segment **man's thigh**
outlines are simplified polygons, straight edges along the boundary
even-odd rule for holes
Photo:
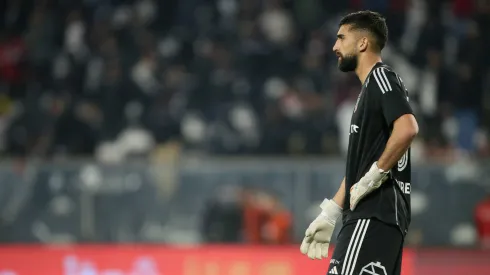
[[[403,244],[403,238],[401,232],[394,226],[386,224],[375,219],[361,219],[343,225],[332,257],[328,271],[328,275],[400,275]]]

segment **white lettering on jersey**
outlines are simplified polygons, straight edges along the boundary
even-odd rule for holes
[[[358,126],[354,124],[350,125],[350,133],[348,134],[358,133],[359,126]]]
[[[406,194],[410,194],[411,192],[411,183],[407,182],[403,182],[396,179],[395,180],[399,186],[401,191],[402,191],[402,193]]]

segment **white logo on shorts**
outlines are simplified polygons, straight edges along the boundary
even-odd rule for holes
[[[328,274],[333,274],[336,275],[334,274],[338,275],[337,266],[334,266],[330,271]]]
[[[358,274],[361,275],[387,275],[385,267],[379,262],[371,262],[362,268],[360,273]]]

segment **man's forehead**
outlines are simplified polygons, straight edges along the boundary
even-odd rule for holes
[[[348,24],[345,24],[340,26],[337,34],[342,34],[344,35],[350,32],[351,32],[352,26]]]
[[[362,29],[354,28],[354,26],[347,24],[346,25],[342,25],[339,29],[337,36],[348,36],[346,35],[352,36],[358,38],[362,37],[366,37],[370,34],[366,32],[366,31]]]

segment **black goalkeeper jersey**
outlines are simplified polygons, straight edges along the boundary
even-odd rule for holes
[[[346,192],[345,202],[343,208],[343,222],[363,218],[376,218],[386,223],[398,226],[403,234],[407,232],[410,220],[411,165],[410,160],[410,149],[404,154],[395,167],[391,169],[388,180],[379,188],[361,200],[354,211],[350,211],[349,205],[350,197],[350,188],[364,176],[374,162],[378,160],[382,154],[392,131],[394,121],[405,114],[413,114],[409,102],[408,93],[400,77],[389,67],[382,63],[377,63],[367,77],[356,102],[351,120],[345,182]]]

